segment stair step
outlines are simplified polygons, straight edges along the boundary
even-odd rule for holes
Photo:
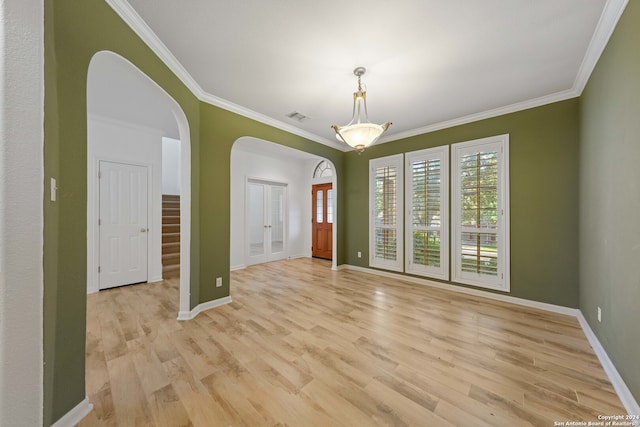
[[[164,208],[165,207],[179,207],[180,205],[180,201],[179,197],[177,198],[167,198],[167,196],[163,196],[162,203]]]
[[[163,207],[162,211],[162,215],[165,216],[180,216],[180,208],[178,207]]]
[[[162,242],[163,244],[167,243],[171,243],[175,242],[179,243],[180,241],[180,233],[163,233],[162,236]]]
[[[162,254],[162,261],[163,265],[171,265],[178,264],[179,266],[180,258],[180,253],[178,252],[179,253]]]
[[[180,270],[180,266],[176,264],[177,265],[173,265],[163,266],[163,279],[167,279],[177,277],[179,277]]]
[[[180,216],[167,216],[163,215],[162,218],[162,224],[179,224],[180,222]]]
[[[176,277],[179,276],[180,264],[180,195],[163,195],[162,200],[162,253],[163,275],[164,278]]]
[[[168,233],[180,233],[180,225],[178,224],[171,224],[165,225],[163,224],[162,228],[162,232],[163,234]]]
[[[163,243],[162,246],[162,255],[169,254],[180,253],[180,242],[171,242],[169,243]]]

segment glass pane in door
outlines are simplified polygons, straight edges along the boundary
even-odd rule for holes
[[[323,205],[324,207],[323,200],[323,191],[319,189],[316,193],[316,222],[319,223],[323,223]]]
[[[264,186],[262,185],[248,183],[248,202],[249,206],[248,213],[249,251],[250,256],[254,256],[263,255],[265,252],[265,241],[264,237],[265,233],[264,212]]]
[[[281,186],[271,186],[271,221],[270,225],[271,235],[271,253],[278,253],[284,251],[284,240],[285,236],[284,231],[285,217],[284,219],[285,211],[285,188]]]

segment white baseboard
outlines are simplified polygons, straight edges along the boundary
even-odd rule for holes
[[[147,283],[153,283],[163,281],[163,277],[161,276],[155,276],[153,277],[148,279]]]
[[[338,266],[337,270],[353,270],[405,281],[466,294],[500,301],[576,317],[610,381],[627,412],[632,415],[640,415],[640,407],[592,330],[581,311],[577,309],[540,302],[463,287],[436,282],[425,279],[358,266],[345,264]],[[634,425],[640,426],[637,421]]]
[[[242,264],[241,265],[233,266],[230,267],[230,271],[232,271],[241,270],[246,268],[246,265]]]
[[[92,411],[93,405],[89,401],[88,397],[84,397],[86,398],[82,401],[52,425],[52,427],[72,427],[76,425],[87,415]]]
[[[582,312],[580,310],[577,317],[587,338],[599,360],[604,370],[612,384],[617,394],[628,413],[629,414],[640,415],[640,407],[633,396],[604,349],[588,323]]]
[[[195,318],[199,314],[204,311],[224,305],[231,303],[232,301],[230,296],[220,298],[200,304],[190,311],[180,311],[177,320],[191,320]]]

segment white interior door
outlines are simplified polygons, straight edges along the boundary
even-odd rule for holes
[[[286,228],[286,185],[261,182],[249,180],[247,184],[246,216],[247,251],[247,266],[286,258],[287,237]]]
[[[148,167],[104,161],[100,161],[99,170],[99,285],[101,289],[147,281],[148,211],[147,203],[148,199]]]
[[[270,212],[268,219],[267,236],[269,240],[269,244],[267,256],[269,262],[286,258],[286,235],[285,231],[286,187],[282,186],[270,185],[268,193],[269,193],[268,204]]]
[[[267,261],[266,253],[266,236],[267,226],[266,215],[264,203],[265,197],[265,187],[263,184],[248,182],[247,187],[247,200],[246,204],[247,214],[247,229],[246,227],[247,239],[248,265],[263,263]]]

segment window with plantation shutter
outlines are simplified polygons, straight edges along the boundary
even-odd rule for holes
[[[405,224],[406,234],[406,272],[413,274],[445,280],[449,279],[448,210],[449,203],[448,199],[449,187],[448,181],[449,151],[448,145],[440,147],[407,153],[405,169],[406,181],[406,220]]]
[[[509,291],[509,223],[508,182],[508,135],[501,135],[452,145],[452,237],[453,241],[451,253],[452,273],[452,281],[504,291]]]
[[[385,269],[399,271],[403,271],[403,164],[403,154],[370,160],[370,262],[371,266]]]

